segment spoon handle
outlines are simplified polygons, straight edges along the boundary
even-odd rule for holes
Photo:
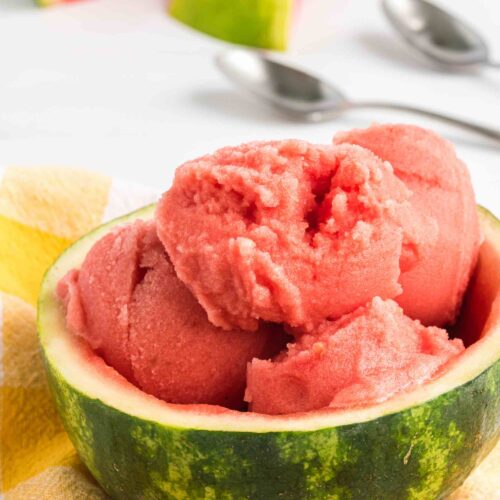
[[[394,103],[389,103],[374,101],[360,101],[358,102],[350,103],[350,108],[373,108],[390,109],[402,111],[420,115],[443,121],[443,122],[457,126],[479,134],[500,142],[500,129],[495,129],[484,126],[468,121],[444,114],[421,108]]]
[[[500,69],[500,61],[498,61],[488,60],[486,63],[488,67],[498,69]]]

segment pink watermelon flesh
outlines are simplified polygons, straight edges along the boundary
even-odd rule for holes
[[[146,392],[171,403],[203,403],[238,408],[242,406],[246,375],[246,363],[255,357],[269,357],[275,354],[284,346],[285,338],[281,328],[264,325],[256,332],[247,332],[239,330],[223,331],[209,323],[205,312],[176,276],[172,265],[156,235],[154,223],[138,221],[130,225],[120,227],[97,242],[87,256],[79,272],[71,271],[59,284],[58,293],[67,307],[67,324],[70,329],[85,339],[94,351],[126,378]]]
[[[280,355],[273,361],[254,359],[249,367],[245,399],[250,403],[250,409],[255,412],[269,414],[284,414],[309,411],[326,407],[343,408],[376,403],[386,399],[401,391],[408,390],[428,380],[451,359],[465,349],[460,339],[450,340],[446,331],[436,327],[426,327],[404,315],[402,309],[393,301],[374,298],[370,303],[336,321],[323,323],[314,334],[301,335],[296,343],[290,344],[287,352]]]
[[[211,322],[224,328],[240,327],[254,330],[260,319],[313,329],[318,322],[339,317],[364,304],[375,296],[394,298],[402,292],[399,280],[401,269],[413,268],[427,246],[436,243],[437,229],[434,219],[424,216],[410,204],[412,194],[394,174],[391,167],[365,149],[353,145],[335,146],[314,145],[300,140],[252,143],[223,149],[178,167],[173,185],[159,203],[156,216],[159,236],[172,260],[179,278],[187,284],[207,312]]]
[[[442,326],[455,321],[468,282],[477,257],[480,241],[480,232],[473,191],[467,168],[457,157],[453,146],[433,132],[411,125],[374,125],[368,128],[339,133],[334,138],[335,143],[357,144],[374,152],[378,157],[391,163],[395,173],[413,193],[411,203],[415,210],[436,220],[439,229],[438,238],[420,249],[418,259],[412,269],[403,270],[399,280],[404,292],[396,300],[410,317],[421,320],[424,324]]]

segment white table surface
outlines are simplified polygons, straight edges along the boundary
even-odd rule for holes
[[[237,93],[214,68],[213,55],[226,45],[191,30],[166,17],[163,0],[91,0],[67,6],[39,10],[28,0],[0,0],[0,165],[59,165],[90,168],[160,189],[169,187],[176,166],[183,161],[221,146],[256,139],[295,137],[327,143],[335,131],[368,124],[374,121],[408,121],[432,127],[451,138],[471,171],[478,200],[500,215],[500,148],[477,137],[416,117],[386,112],[356,111],[331,123],[315,124],[290,123],[265,107]],[[395,35],[383,18],[377,0],[350,0],[340,29],[328,43],[315,51],[288,55],[289,59],[331,79],[353,97],[386,98],[456,114],[500,128],[500,70],[489,69],[473,73],[444,72],[415,57]],[[442,2],[480,28],[491,44],[492,52],[500,59],[500,2],[492,0],[448,0]]]

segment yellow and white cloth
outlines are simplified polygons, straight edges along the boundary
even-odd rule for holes
[[[159,196],[155,191],[113,180],[103,175],[86,171],[51,168],[8,168],[0,172],[0,466],[0,499],[13,500],[90,500],[107,498],[80,462],[58,418],[46,383],[38,348],[35,323],[35,307],[38,290],[43,274],[61,251],[82,235],[103,222],[152,202]],[[454,495],[453,500],[489,500],[500,499],[500,445]]]
[[[158,192],[114,180],[93,172],[55,168],[8,168],[0,172],[0,451],[0,493],[5,499],[34,500],[100,499],[105,497],[80,462],[58,418],[47,387],[39,353],[35,324],[35,307],[39,285],[44,273],[61,251],[82,235],[101,223],[157,200]]]

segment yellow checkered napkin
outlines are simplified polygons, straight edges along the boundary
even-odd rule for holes
[[[79,460],[57,416],[46,384],[38,348],[35,325],[35,305],[39,286],[44,272],[62,250],[83,234],[105,221],[154,201],[158,197],[156,192],[110,179],[100,174],[68,169],[42,168],[36,169],[10,168],[0,172],[0,443],[0,497],[10,500],[67,500],[76,499],[89,500],[106,498]],[[500,447],[497,448],[452,498],[493,500],[500,497]]]
[[[43,274],[62,250],[82,235],[103,222],[157,200],[157,192],[114,180],[100,174],[76,170],[49,168],[9,168],[0,172],[0,451],[0,492],[6,499],[39,500],[101,499],[105,496],[79,461],[74,449],[62,427],[49,394],[38,349],[35,325],[35,303]]]

